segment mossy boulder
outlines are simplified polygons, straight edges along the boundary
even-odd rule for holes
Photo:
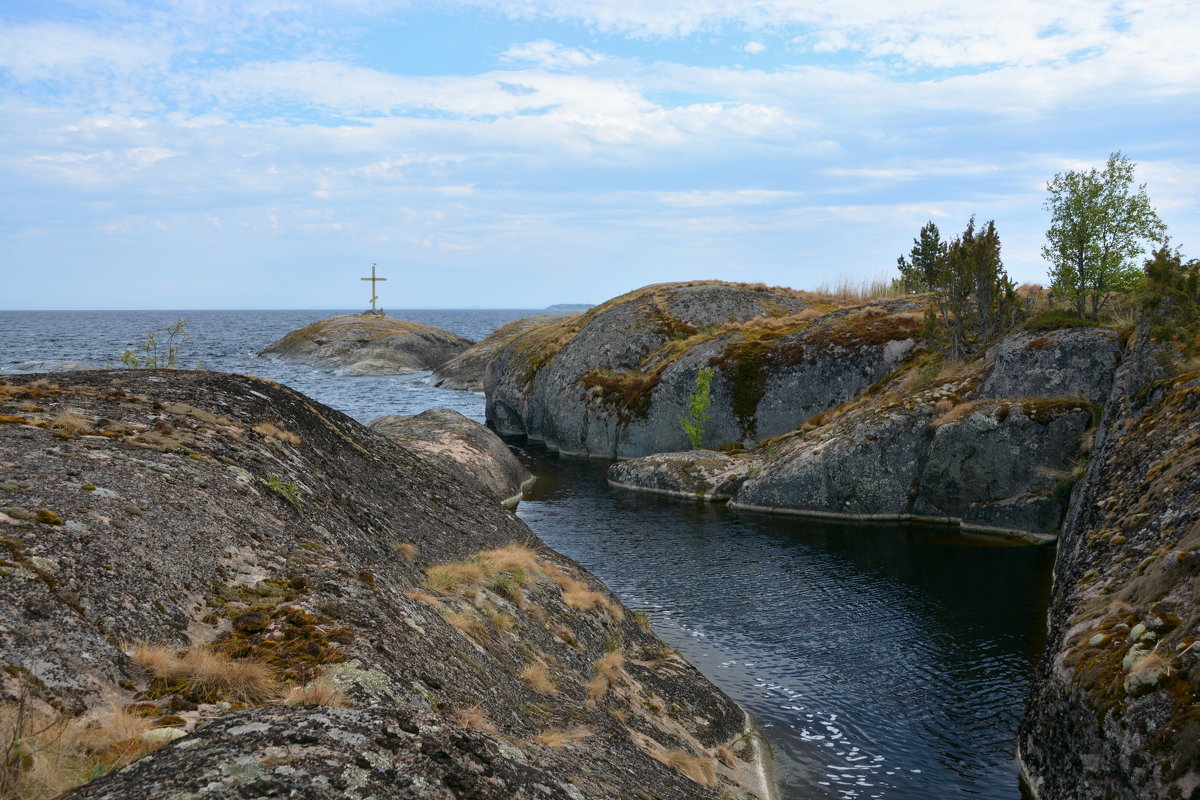
[[[430,325],[370,313],[338,316],[316,322],[291,332],[260,351],[259,355],[272,355],[337,370],[341,374],[352,376],[402,374],[431,370],[470,347],[473,342],[460,336]]]
[[[625,458],[686,448],[690,442],[679,420],[686,413],[701,370],[712,368],[710,420],[701,445],[752,444],[793,429],[808,417],[855,396],[897,368],[919,348],[920,303],[908,300],[883,301],[847,310],[804,293],[761,286],[707,281],[646,287],[603,304],[574,319],[537,328],[518,336],[492,360],[485,381],[489,422],[502,433],[525,434],[563,452]]]
[[[389,415],[370,421],[369,426],[400,445],[428,457],[430,462],[453,473],[458,480],[475,483],[510,509],[519,503],[524,488],[531,486],[535,479],[497,435],[482,425],[451,409],[437,408],[410,416]]]
[[[1121,358],[1122,342],[1117,332],[1108,328],[1076,327],[1034,332],[1018,332],[1005,337],[985,352],[984,359],[990,363],[988,373],[974,396],[979,399],[1018,397],[1050,398],[1067,396],[1084,398],[1100,406],[1107,400],[1115,370]]]

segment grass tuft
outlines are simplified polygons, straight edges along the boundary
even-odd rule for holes
[[[131,657],[137,664],[157,678],[202,685],[239,702],[258,704],[265,702],[273,696],[276,690],[275,676],[268,666],[259,662],[247,660],[231,660],[209,650],[197,648],[178,653],[169,648],[142,642],[133,645]]]
[[[716,782],[716,760],[706,756],[694,756],[682,750],[672,750],[655,757],[663,763],[675,769],[698,784],[705,786],[713,786]]]
[[[550,677],[547,669],[542,663],[536,663],[527,667],[522,671],[521,676],[534,690],[542,694],[551,695],[557,694],[558,689]]]
[[[550,728],[534,736],[533,741],[555,749],[561,748],[573,742],[587,738],[592,735],[592,731],[584,726],[576,726],[570,729]]]
[[[288,693],[282,698],[282,704],[290,706],[301,706],[318,705],[339,708],[344,708],[350,705],[348,696],[332,681],[324,679],[318,679],[308,684],[292,687]]]
[[[464,709],[457,710],[452,714],[459,724],[468,729],[483,732],[494,732],[496,728],[487,717],[480,705],[474,705]]]

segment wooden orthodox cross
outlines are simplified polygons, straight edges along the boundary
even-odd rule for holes
[[[373,262],[372,267],[372,274],[370,278],[365,277],[360,279],[363,280],[372,282],[372,296],[371,300],[372,306],[372,313],[377,313],[376,302],[378,298],[376,292],[376,282],[381,281],[386,281],[388,278],[376,277],[376,266]]]

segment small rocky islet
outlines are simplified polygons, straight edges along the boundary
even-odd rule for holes
[[[366,312],[361,314],[348,314],[321,320],[291,332],[259,351],[259,355],[270,355],[332,369],[346,376],[408,374],[431,370],[465,351],[474,343],[469,340],[434,326],[391,317],[381,313]]]
[[[528,478],[504,467],[494,440],[446,412],[377,420],[372,430],[282,386],[238,376],[176,371],[107,371],[13,378],[0,386],[5,557],[0,585],[5,692],[99,725],[134,708],[143,721],[144,758],[76,790],[77,797],[252,796],[297,792],[329,797],[771,797],[769,769],[757,735],[742,710],[663,644],[581,567],[545,548],[499,501]],[[761,285],[697,281],[646,287],[575,315],[524,321],[485,340],[464,375],[483,368],[488,420],[501,434],[522,434],[564,453],[622,458],[608,473],[617,486],[723,502],[744,510],[865,519],[925,519],[1058,545],[1048,640],[1017,742],[1027,785],[1043,800],[1200,797],[1200,656],[1196,651],[1200,532],[1200,373],[1144,322],[1122,329],[1034,322],[1005,333],[969,362],[947,365],[923,339],[921,296],[861,303]],[[199,651],[224,662],[266,664],[268,690],[237,689],[194,673]],[[711,412],[694,450],[682,426],[704,371]]]

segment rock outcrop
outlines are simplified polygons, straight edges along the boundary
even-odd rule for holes
[[[520,334],[529,329],[544,324],[563,320],[575,314],[543,314],[516,320],[501,327],[485,338],[437,367],[433,374],[434,385],[441,388],[461,390],[484,391],[484,375],[488,364],[496,354]]]
[[[1050,611],[1048,645],[1019,735],[1019,754],[1027,780],[1041,800],[1192,798],[1200,796],[1200,658],[1195,645],[1200,632],[1196,611],[1200,581],[1200,372],[1176,361],[1172,347],[1152,343],[1145,327],[1133,339],[1113,384],[1087,473],[1075,490],[1059,543]]]
[[[758,463],[752,456],[733,456],[716,451],[701,450],[651,455],[616,463],[609,468],[608,477],[611,484],[618,487],[647,492],[717,501],[728,500],[736,489]]]
[[[123,370],[5,378],[0,396],[0,712],[22,699],[26,709],[76,720],[84,775],[120,764],[119,756],[171,742],[155,753],[77,790],[74,796],[94,798],[311,796],[659,798],[767,797],[762,754],[745,714],[653,634],[582,567],[544,547],[518,519],[473,484],[457,482],[423,455],[272,381],[208,372]],[[23,741],[21,758],[37,764],[68,739],[43,747],[33,734]]]
[[[1119,336],[1107,329],[1070,328],[1046,332],[1017,332],[1005,337],[975,362],[942,377],[929,373],[930,362],[915,360],[848,403],[809,418],[800,429],[767,442],[749,452],[717,460],[707,451],[662,454],[620,463],[610,468],[610,481],[619,486],[730,501],[733,508],[858,519],[916,519],[957,523],[968,529],[1012,533],[1036,540],[1057,530],[1080,458],[1086,458],[1089,433],[1100,416],[1093,400],[1107,392],[1120,356]],[[840,395],[836,378],[825,381]]]
[[[490,363],[485,380],[488,420],[501,434],[524,434],[564,453],[627,457],[679,450],[689,445],[679,417],[685,416],[701,370],[712,369],[710,422],[702,444],[709,447],[732,443],[751,444],[790,431],[809,417],[852,398],[899,367],[917,350],[921,304],[908,300],[886,301],[843,310],[825,302],[819,309],[801,293],[761,286],[708,281],[650,286],[609,301],[577,317],[527,330],[502,349]]]
[[[273,355],[333,369],[347,376],[402,374],[431,370],[470,347],[472,341],[436,327],[370,313],[339,316],[319,321],[291,332],[262,350],[259,355]]]
[[[438,408],[410,416],[389,415],[370,421],[369,426],[401,445],[426,456],[430,462],[453,473],[458,480],[475,483],[507,507],[516,508],[524,490],[536,480],[497,435],[483,426],[452,409]]]
[[[97,369],[97,365],[77,360],[44,360],[23,362],[16,365],[13,370],[17,372],[67,372]]]

